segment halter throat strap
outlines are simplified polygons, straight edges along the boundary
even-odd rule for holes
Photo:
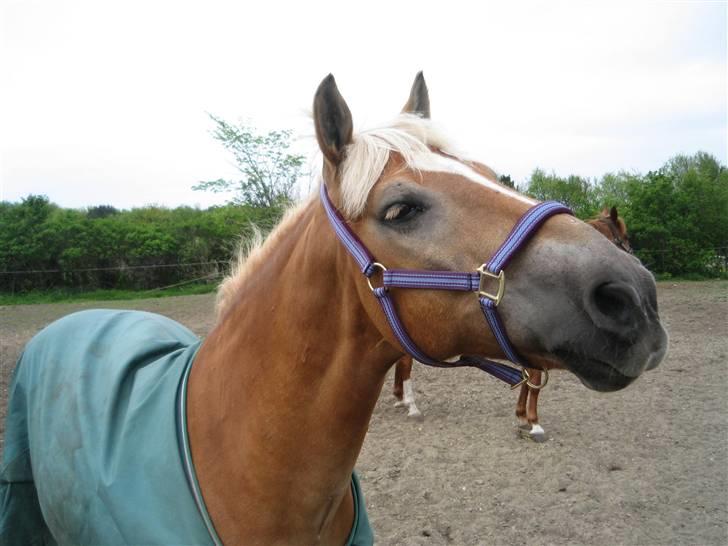
[[[420,270],[389,270],[377,262],[363,243],[348,225],[346,221],[330,200],[325,184],[321,182],[320,197],[328,218],[339,239],[357,263],[384,312],[391,329],[404,350],[416,360],[424,364],[437,367],[453,367],[466,366],[478,368],[513,386],[523,383],[528,375],[508,365],[473,355],[463,356],[455,362],[447,362],[434,359],[422,351],[408,334],[397,313],[390,288],[425,289],[477,292],[481,309],[494,336],[507,359],[525,368],[535,368],[515,350],[508,337],[505,327],[496,309],[503,296],[505,287],[505,268],[516,253],[522,249],[549,217],[558,214],[573,214],[569,208],[558,202],[550,201],[535,205],[521,217],[503,243],[488,261],[473,272],[463,272]],[[382,271],[382,286],[374,287],[370,280],[376,271]],[[494,279],[497,283],[497,291],[487,291],[487,287]]]

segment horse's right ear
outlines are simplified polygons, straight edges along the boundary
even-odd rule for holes
[[[314,97],[313,114],[316,134],[320,149],[327,160],[336,167],[344,160],[345,147],[352,142],[353,125],[351,113],[338,89],[333,75],[329,74],[320,84]]]
[[[402,110],[403,113],[409,113],[417,115],[421,117],[429,119],[430,117],[430,106],[428,89],[422,71],[417,73],[417,74],[413,83],[408,100]]]

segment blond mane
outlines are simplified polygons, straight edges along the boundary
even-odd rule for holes
[[[400,114],[392,123],[386,126],[363,131],[355,135],[351,144],[347,146],[345,159],[341,167],[341,205],[343,214],[348,218],[357,218],[364,210],[369,193],[376,182],[381,176],[391,153],[397,153],[402,157],[407,165],[412,167],[425,168],[434,148],[456,155],[450,143],[430,121],[411,114]]]
[[[456,155],[448,141],[433,125],[430,120],[407,114],[400,114],[390,125],[355,133],[352,143],[347,146],[344,161],[341,166],[341,201],[342,212],[347,218],[354,219],[362,214],[370,191],[382,174],[391,153],[398,153],[408,165],[422,168],[428,164],[434,148]],[[231,269],[218,288],[216,303],[216,313],[218,321],[227,313],[241,287],[277,240],[290,229],[317,192],[299,204],[288,210],[279,223],[265,240],[257,229],[252,241],[242,241],[231,264]]]

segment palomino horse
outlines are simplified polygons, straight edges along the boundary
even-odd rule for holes
[[[314,121],[323,163],[320,193],[290,212],[262,246],[252,251],[221,286],[217,324],[203,342],[169,319],[139,312],[85,311],[54,322],[30,342],[20,359],[10,391],[10,407],[0,487],[0,540],[3,544],[60,543],[91,544],[371,544],[372,538],[354,468],[389,367],[403,354],[402,339],[415,356],[435,363],[455,357],[478,367],[489,357],[501,357],[503,331],[531,368],[568,368],[593,390],[612,391],[626,387],[644,371],[656,367],[666,352],[667,336],[659,321],[654,280],[636,259],[620,251],[556,203],[539,204],[495,183],[491,170],[459,158],[425,118],[403,114],[387,127],[354,135],[351,114],[332,77],[327,76],[314,95]],[[413,283],[433,276],[446,289],[401,289],[382,266],[406,268]],[[415,81],[406,110],[428,113],[429,101],[421,73]],[[516,243],[506,251],[495,252],[503,240]],[[497,278],[498,295],[488,293]]]
[[[525,383],[521,385],[515,413],[520,422],[519,432],[537,442],[543,442],[546,438],[545,431],[539,422],[537,407],[540,389],[534,388]],[[617,209],[614,205],[611,209],[605,208],[598,217],[586,222],[610,240],[619,248],[631,254],[632,250],[629,240],[625,222],[619,217]],[[537,385],[542,385],[542,375],[540,370],[532,369],[530,373],[532,382]]]

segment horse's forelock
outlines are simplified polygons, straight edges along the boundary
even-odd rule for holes
[[[423,159],[432,154],[432,149],[449,150],[451,146],[447,139],[435,128],[430,120],[409,114],[400,114],[393,123],[387,126],[360,132],[354,136],[353,141],[347,148],[346,157],[340,169],[341,199],[340,205],[345,216],[349,218],[355,218],[361,215],[364,210],[370,191],[381,176],[392,153],[398,154],[408,166],[413,167],[427,163]]]

